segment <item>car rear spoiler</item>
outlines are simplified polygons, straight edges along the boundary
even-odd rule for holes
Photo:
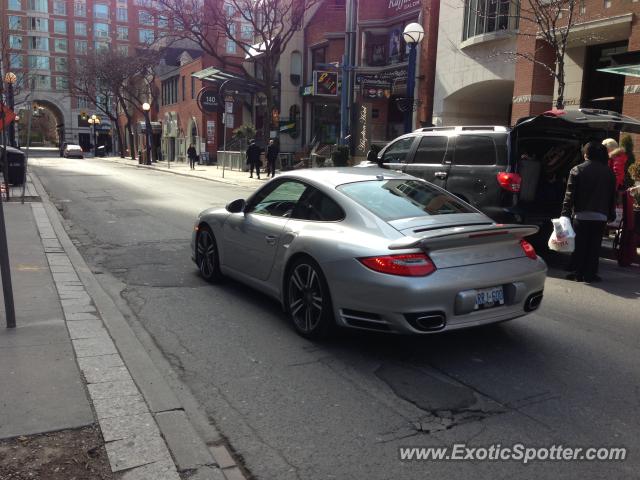
[[[520,239],[538,232],[539,227],[531,225],[512,225],[494,224],[489,226],[484,225],[470,226],[463,226],[447,228],[426,232],[426,235],[419,237],[408,236],[394,241],[387,247],[391,250],[398,250],[414,248],[430,249],[430,250],[455,247],[472,244],[477,244],[490,243],[502,241],[509,239]]]

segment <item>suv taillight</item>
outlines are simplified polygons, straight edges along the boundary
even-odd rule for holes
[[[518,173],[513,173],[501,172],[497,174],[497,180],[500,186],[505,190],[511,192],[516,193],[520,191],[521,181],[521,177]]]
[[[436,267],[429,257],[423,253],[418,253],[414,254],[400,254],[383,256],[360,258],[358,259],[362,264],[371,269],[378,272],[393,275],[418,277],[419,276],[427,276],[435,271]]]

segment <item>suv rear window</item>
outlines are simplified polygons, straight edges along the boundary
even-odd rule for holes
[[[454,162],[459,165],[496,165],[496,148],[493,139],[487,136],[473,135],[459,135],[456,140],[455,153]]]
[[[451,195],[434,187],[423,181],[408,179],[391,179],[384,181],[376,180],[352,183],[341,185],[338,189],[357,203],[363,206],[385,221],[391,221],[406,218],[446,214],[471,213],[476,213]]]

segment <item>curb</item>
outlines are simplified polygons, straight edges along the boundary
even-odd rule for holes
[[[65,231],[61,215],[52,203],[38,176],[30,172],[34,186],[43,201],[31,206],[62,306],[66,323],[80,369],[83,374],[103,436],[112,471],[122,480],[178,480],[182,478],[197,480],[240,480],[246,478],[234,460],[220,435],[199,409],[198,403],[179,380],[146,332],[139,339],[116,304],[100,284]],[[160,361],[162,371],[172,373],[173,390],[149,355]]]
[[[242,187],[251,188],[250,186],[230,180],[206,177],[195,174],[191,174],[173,171],[169,168],[162,168],[151,165],[137,164],[133,164],[123,160],[118,157],[100,157],[101,159],[122,165],[137,168],[141,168],[158,171],[165,173],[169,173],[180,176],[192,178],[196,178],[209,181]]]

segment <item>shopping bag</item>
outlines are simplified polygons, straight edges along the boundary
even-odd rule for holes
[[[573,252],[575,248],[575,233],[571,224],[571,220],[567,217],[561,217],[557,219],[552,219],[553,231],[548,241],[548,245],[551,250],[561,252]]]

